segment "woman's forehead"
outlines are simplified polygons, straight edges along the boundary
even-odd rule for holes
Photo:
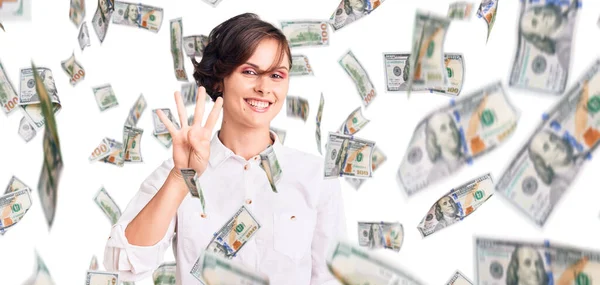
[[[281,44],[277,40],[273,39],[263,39],[259,44],[253,53],[247,61],[247,62],[255,65],[262,70],[267,70],[271,68],[277,68],[281,66],[289,68],[289,58],[287,53]]]

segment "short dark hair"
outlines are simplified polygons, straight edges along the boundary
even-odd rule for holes
[[[292,64],[291,52],[285,35],[277,28],[271,24],[260,19],[256,14],[250,13],[244,13],[231,18],[215,27],[210,33],[208,37],[208,43],[204,49],[202,59],[198,63],[193,56],[192,61],[194,68],[194,77],[198,86],[204,86],[208,94],[213,101],[222,96],[223,86],[223,79],[228,76],[238,67],[247,61],[252,55],[259,44],[264,39],[273,39],[278,41],[279,45],[279,55],[267,72],[271,72],[277,68],[287,53],[290,69]]]

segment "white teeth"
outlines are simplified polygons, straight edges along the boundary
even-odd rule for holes
[[[261,101],[250,99],[245,100],[251,105],[258,108],[263,109],[261,108],[265,108],[270,104],[267,102]]]

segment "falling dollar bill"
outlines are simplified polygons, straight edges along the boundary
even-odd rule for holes
[[[366,71],[358,61],[355,57],[353,53],[349,50],[337,61],[344,69],[349,76],[350,76],[354,83],[365,107],[367,107],[376,96],[376,92],[373,84],[368,75]]]
[[[32,203],[30,194],[30,190],[26,188],[16,191],[7,193],[1,196],[0,197],[0,232],[5,232],[9,228],[15,225],[20,221],[30,208]]]
[[[7,115],[14,111],[18,105],[19,101],[19,98],[11,82],[8,77],[4,68],[4,66],[0,61],[0,104],[5,114]]]
[[[31,191],[31,188],[15,176],[12,176],[5,190],[4,194],[6,194],[24,189],[29,189],[27,190]]]
[[[223,258],[203,250],[199,257],[194,264],[190,273],[203,284],[218,285],[245,284],[243,285],[269,285],[269,280],[267,275],[252,271],[239,264]]]
[[[509,86],[522,88],[560,95],[565,90],[569,73],[571,59],[575,25],[581,2],[577,0],[555,1],[545,0],[537,1],[527,0],[521,2],[521,10],[518,27],[518,43],[509,81]]]
[[[85,16],[86,11],[85,10],[85,0],[71,0],[70,3],[69,17],[70,19],[75,25],[78,28]]]
[[[281,178],[282,171],[278,160],[275,153],[273,146],[269,145],[266,150],[260,153],[261,162],[260,166],[265,172],[272,190],[273,192],[278,193],[276,186]]]
[[[288,95],[286,98],[286,113],[287,117],[299,118],[306,122],[309,112],[309,105],[307,100],[301,97]]]
[[[455,20],[469,20],[471,17],[471,13],[473,8],[473,4],[468,2],[452,2],[454,3],[450,3],[447,15],[448,18]]]
[[[113,150],[111,148],[115,147],[114,146],[111,139],[107,138],[104,138],[100,144],[96,147],[88,159],[90,160],[88,161],[97,161],[104,158],[110,154]]]
[[[270,127],[270,131],[274,132],[277,136],[282,145],[284,143],[286,135],[287,132],[285,130],[273,127]]]
[[[154,109],[153,111],[152,109],[154,128],[154,134],[157,135],[169,133],[168,129],[166,127],[160,119],[156,113],[158,109]],[[164,108],[160,109],[165,115],[173,124],[178,130],[180,127],[173,116],[171,111],[167,108]]]
[[[184,59],[182,48],[183,43],[182,42],[183,27],[182,26],[182,18],[177,18],[170,21],[170,31],[171,50],[176,78],[180,81],[188,81],[187,74],[185,70]]]
[[[465,72],[465,68],[464,59],[462,54],[452,54],[448,53],[444,55],[444,65],[446,69],[448,82],[446,86],[437,86],[430,89],[432,92],[454,96],[458,96],[462,90],[462,86],[464,82]]]
[[[175,262],[164,262],[153,272],[152,276],[154,285],[176,285],[176,274],[177,276],[176,269],[177,267]]]
[[[494,184],[490,174],[486,174],[453,189],[434,203],[426,215],[421,221],[417,227],[423,237],[428,236],[438,231],[461,221],[471,214],[476,210],[493,195],[494,189]]]
[[[489,36],[495,22],[498,4],[499,0],[482,0],[479,7],[477,13],[478,18],[483,18],[487,24],[488,28],[488,34],[487,32],[486,43],[489,39]],[[539,0],[534,0],[532,1],[537,2]],[[524,0],[526,1],[530,1],[532,0]]]
[[[423,283],[413,278],[402,269],[392,265],[388,261],[381,258],[371,251],[366,251],[345,241],[337,241],[331,248],[328,253],[326,261],[329,270],[335,278],[343,284],[354,285],[360,285],[364,284],[375,285],[388,285],[392,284],[397,285],[421,285]]]
[[[312,20],[298,20],[294,21],[280,21],[282,31],[288,40],[290,47],[317,46],[329,46],[328,24],[326,21]]]
[[[202,188],[200,186],[198,177],[195,170],[190,168],[181,169],[181,173],[184,179],[186,185],[189,191],[192,196],[199,199],[202,207],[203,213],[205,213],[205,201]]]
[[[204,2],[213,6],[214,7],[215,7],[223,0],[203,0]]]
[[[248,240],[252,238],[261,227],[259,223],[249,211],[246,207],[242,206],[234,215],[215,235],[205,250],[219,256],[230,259],[234,257],[239,250],[245,245]]]
[[[543,119],[526,143],[519,151],[497,183],[496,190],[524,213],[538,225],[543,226],[557,203],[567,190],[585,162],[590,159],[593,152],[600,143],[600,85],[600,60],[596,59],[593,64],[573,86],[548,113],[544,114]]]
[[[188,106],[196,104],[197,100],[197,94],[198,88],[195,82],[192,82],[188,83],[183,83],[181,89],[181,95],[183,100],[184,106]],[[211,97],[209,96],[205,96],[205,102],[209,102],[211,101]],[[191,116],[193,120],[193,113]],[[193,124],[189,123],[187,124],[191,125]]]
[[[85,47],[90,46],[90,39],[87,23],[84,21],[80,28],[80,30],[78,36],[78,40],[81,50],[83,51]]]
[[[40,96],[36,88],[37,86],[34,76],[33,68],[23,68],[20,72],[20,81],[19,104],[23,111],[25,116],[31,125],[35,127],[38,130],[44,127],[45,121],[41,105]],[[61,108],[61,103],[57,91],[51,69],[41,67],[37,69],[38,74],[41,78],[40,84],[44,87],[47,93],[50,98],[54,113],[57,113]]]
[[[111,21],[116,24],[132,26],[148,30],[157,33],[160,29],[163,19],[163,9],[143,4],[137,4],[118,1],[115,1],[114,6],[114,13]]]
[[[362,112],[362,108],[360,106],[352,112],[347,118],[340,128],[340,132],[346,135],[353,135],[361,129],[371,121],[363,116]]]
[[[70,83],[74,86],[85,78],[85,71],[79,62],[77,62],[73,53],[71,57],[66,60],[61,62],[61,65],[63,69],[68,75],[70,78]]]
[[[35,128],[29,123],[25,117],[22,117],[20,121],[18,133],[21,138],[22,138],[27,142],[28,142],[36,136],[37,132]]]
[[[402,245],[404,236],[403,227],[399,222],[358,222],[358,237],[359,245],[365,247],[372,249],[382,248],[391,249],[397,252],[399,251]]]
[[[450,279],[446,283],[446,285],[473,285],[473,284],[462,272],[458,271],[456,271]]]
[[[110,21],[114,8],[115,7],[111,7],[113,2],[112,0],[98,0],[98,6],[92,20],[92,25],[101,43],[103,42],[106,36]]]
[[[445,38],[450,22],[448,18],[441,17],[417,11],[414,24],[410,62],[407,91],[409,96],[412,88],[434,88],[437,86],[446,86],[448,82],[446,71],[444,67],[444,56],[443,49]]]
[[[304,55],[292,55],[292,66],[290,72],[290,76],[291,76],[314,75],[310,64],[309,63],[308,57]]]
[[[104,138],[100,144],[96,147],[88,159],[92,162],[97,161],[101,161],[106,163],[113,164],[119,166],[123,166],[125,160],[124,157],[124,145],[116,140],[108,138]]]
[[[321,139],[321,124],[322,116],[324,105],[324,100],[323,93],[321,93],[319,106],[316,118],[316,129],[315,134],[317,145],[318,150],[320,154],[322,154]]]
[[[368,15],[381,5],[385,0],[367,0],[355,1],[341,0],[339,5],[330,18],[330,23],[335,32],[336,31],[357,20],[367,15]]]
[[[375,146],[373,150],[372,159],[372,171],[374,172],[380,165],[384,163],[387,159],[386,155],[377,147],[379,146]],[[365,181],[365,179],[361,179],[352,177],[345,177],[345,180],[352,185],[355,190],[358,190],[360,187]]]
[[[187,56],[192,57],[202,57],[205,49],[208,43],[208,37],[203,35],[195,35],[183,37],[183,49]]]
[[[35,251],[36,259],[36,263],[35,270],[31,277],[24,282],[23,285],[55,285],[55,284],[46,265],[37,251]]]
[[[94,198],[95,202],[110,220],[112,225],[116,223],[121,216],[121,211],[117,204],[107,192],[103,186],[97,193]]]
[[[119,277],[118,273],[112,272],[108,272],[88,270],[86,273],[86,285],[116,285],[120,284],[119,281]]]
[[[124,126],[123,133],[124,161],[129,162],[143,162],[141,151],[141,140],[143,132],[143,129],[138,128],[130,126]]]
[[[90,262],[89,269],[89,270],[96,271],[100,268],[99,267],[98,261],[96,255],[93,255],[93,256]]]
[[[168,132],[167,134],[163,134],[159,135],[153,134],[153,135],[159,142],[160,143],[167,148],[169,148],[172,144],[172,138],[170,134]]]
[[[358,178],[368,178],[372,177],[372,154],[375,144],[375,142],[338,133],[329,132],[328,141],[326,145],[326,151],[324,165],[324,178],[333,178],[341,176],[348,176]]]
[[[32,15],[32,4],[33,0],[2,0],[0,7],[0,19],[7,21],[31,21]]]
[[[404,192],[409,196],[437,181],[455,172],[465,164],[471,164],[473,160],[489,152],[499,145],[514,132],[520,115],[518,110],[512,105],[500,82],[496,82],[480,89],[445,107],[432,112],[423,119],[417,126],[397,173],[397,179]]]
[[[128,116],[126,120],[125,125],[132,126],[136,126],[138,121],[141,116],[141,115],[146,108],[147,107],[147,103],[142,93],[140,95],[130,110]]]
[[[100,111],[104,111],[110,108],[118,106],[117,98],[110,84],[104,84],[106,85],[97,86],[92,88],[94,95],[96,101]]]

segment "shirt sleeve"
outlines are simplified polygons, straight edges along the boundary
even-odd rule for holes
[[[322,190],[318,205],[317,222],[313,237],[311,249],[312,261],[312,268],[311,285],[323,285],[340,284],[329,271],[326,264],[327,253],[330,249],[329,248],[336,240],[346,237],[346,223],[340,182],[338,178],[333,180],[325,180],[325,186]]]
[[[104,265],[107,271],[119,272],[119,279],[125,281],[137,281],[151,275],[161,262],[175,232],[176,220],[176,215],[171,221],[164,237],[157,244],[150,246],[136,246],[129,243],[125,235],[125,230],[127,226],[156,194],[159,188],[165,181],[171,168],[168,161],[166,161],[147,178],[141,185],[140,189],[130,202],[118,221],[112,228],[110,235],[105,248],[104,259]]]

